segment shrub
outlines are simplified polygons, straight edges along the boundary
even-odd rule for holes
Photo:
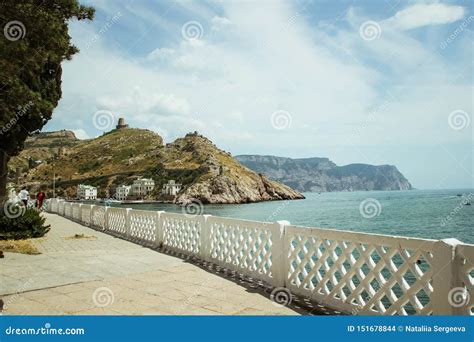
[[[0,240],[13,240],[43,237],[50,229],[50,225],[45,225],[45,218],[40,215],[35,209],[26,209],[23,215],[16,218],[8,218],[4,213],[0,213]]]

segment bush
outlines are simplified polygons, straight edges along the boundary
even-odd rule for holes
[[[45,225],[45,218],[41,216],[35,209],[26,209],[23,215],[16,218],[9,218],[2,212],[0,215],[0,240],[16,240],[21,239],[36,238],[44,236],[50,229],[50,225]]]

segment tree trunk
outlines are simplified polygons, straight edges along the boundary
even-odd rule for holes
[[[8,169],[7,165],[8,163],[9,157],[5,152],[1,151],[0,152],[0,202],[1,206],[0,211],[4,212],[3,211],[3,207],[6,200],[8,199],[7,194],[6,187],[7,183]]]

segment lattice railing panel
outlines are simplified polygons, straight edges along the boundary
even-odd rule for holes
[[[59,212],[58,211],[58,207],[59,203],[55,200],[51,200],[49,203],[50,207],[50,210],[55,213]]]
[[[199,254],[200,250],[200,237],[203,219],[202,216],[183,215],[171,213],[165,213],[161,215],[162,223],[163,245],[178,251],[194,254]]]
[[[64,212],[64,216],[68,217],[68,218],[72,217],[72,204],[70,203],[66,203],[65,205]]]
[[[452,298],[453,301],[459,303],[460,314],[465,315],[474,315],[474,245],[469,244],[458,245],[456,249],[456,258],[458,266],[460,288],[464,289],[464,293],[457,291],[458,298]],[[454,297],[454,290],[453,291],[453,297]]]
[[[95,206],[92,208],[91,219],[91,225],[104,229],[105,229],[105,216],[106,208],[103,206]]]
[[[149,242],[153,242],[155,241],[157,225],[158,225],[158,217],[159,217],[157,212],[141,210],[132,210],[129,212],[130,218],[130,238]]]
[[[116,233],[125,235],[126,233],[126,217],[127,213],[126,209],[116,208],[109,207],[107,210],[108,219],[108,223],[107,230],[111,231]]]
[[[73,204],[72,205],[72,218],[75,220],[79,220],[80,218],[80,204],[75,203]]]
[[[88,226],[90,225],[91,221],[91,211],[92,205],[82,205],[81,210],[81,222]]]
[[[435,240],[412,239],[408,242],[400,239],[383,236],[289,226],[287,230],[286,245],[289,249],[288,260],[289,271],[286,285],[297,292],[308,295],[324,303],[341,307],[360,313],[383,314],[387,315],[398,314],[404,315],[419,314],[428,314],[432,312],[430,297],[433,291],[432,282],[432,248]]]
[[[271,253],[272,241],[272,233],[275,229],[273,225],[262,222],[239,220],[215,217],[210,217],[208,222],[210,229],[210,257],[212,261],[247,275],[260,278],[267,281],[271,281],[272,251]]]
[[[58,205],[58,209],[57,213],[60,215],[64,215],[64,210],[66,202],[64,201],[59,201]]]

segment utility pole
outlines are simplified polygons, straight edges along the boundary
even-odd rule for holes
[[[53,173],[53,198],[55,198],[55,180],[56,178],[55,173]]]

